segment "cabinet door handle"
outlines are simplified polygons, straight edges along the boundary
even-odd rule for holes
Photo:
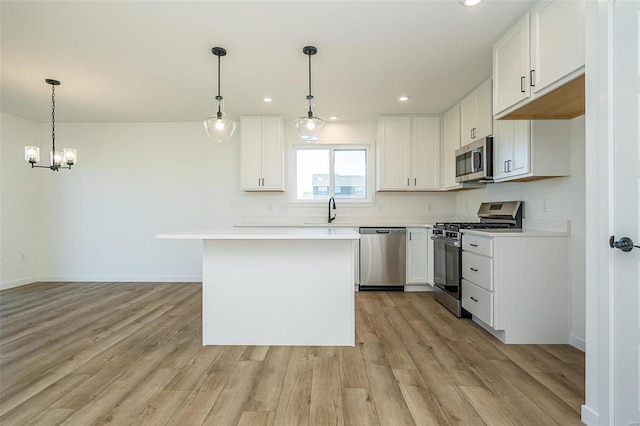
[[[474,268],[470,268],[471,271],[478,272],[478,270]]]
[[[411,179],[407,178],[407,186],[410,186],[410,180]]]
[[[525,76],[522,76],[521,79],[521,92],[524,93],[525,93]]]
[[[264,178],[262,178],[262,186],[264,186]]]
[[[469,245],[472,247],[478,247],[478,245],[476,244],[470,243]]]
[[[474,298],[475,297],[470,296],[470,299],[476,302],[478,302],[478,299]]]
[[[412,238],[412,232],[410,232],[409,235],[410,237],[409,239],[411,242]]]
[[[512,170],[510,164],[512,160],[507,160],[507,172],[511,172]]]
[[[261,186],[261,178],[258,178],[258,186]]]
[[[473,128],[471,128],[470,131],[470,138],[472,139],[474,138],[473,133]]]
[[[417,178],[414,178],[414,186],[417,186]]]
[[[535,70],[530,70],[530,86],[535,88],[534,77]]]

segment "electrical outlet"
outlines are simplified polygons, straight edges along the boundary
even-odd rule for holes
[[[382,204],[378,204],[377,209],[378,212],[383,212],[383,206]]]
[[[433,209],[432,203],[431,202],[427,202],[429,203],[426,203],[426,210],[427,212],[431,212]]]
[[[27,259],[27,258],[26,254],[22,253],[24,254],[21,254],[21,262],[25,262]]]
[[[548,210],[548,203],[546,198],[543,198],[542,201],[542,212],[547,212]]]
[[[273,204],[274,203],[270,202],[268,204],[268,211],[271,212],[273,211]]]

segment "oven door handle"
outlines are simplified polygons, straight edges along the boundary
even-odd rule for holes
[[[450,240],[441,238],[434,236],[430,237],[434,242],[435,243],[439,243],[450,246],[456,247],[460,247],[460,242],[456,240]]]

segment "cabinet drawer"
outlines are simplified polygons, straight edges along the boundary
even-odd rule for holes
[[[463,308],[493,328],[493,294],[463,279],[462,282],[462,304]]]
[[[493,239],[489,237],[483,237],[470,234],[463,233],[462,242],[462,247],[463,251],[467,251],[491,257],[493,256]]]
[[[493,259],[468,252],[462,252],[462,278],[473,283],[486,290],[491,291],[493,290]]]

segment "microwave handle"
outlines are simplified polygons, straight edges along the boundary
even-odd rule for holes
[[[482,170],[482,152],[479,150],[476,150],[472,151],[472,172],[474,173],[479,171]]]

